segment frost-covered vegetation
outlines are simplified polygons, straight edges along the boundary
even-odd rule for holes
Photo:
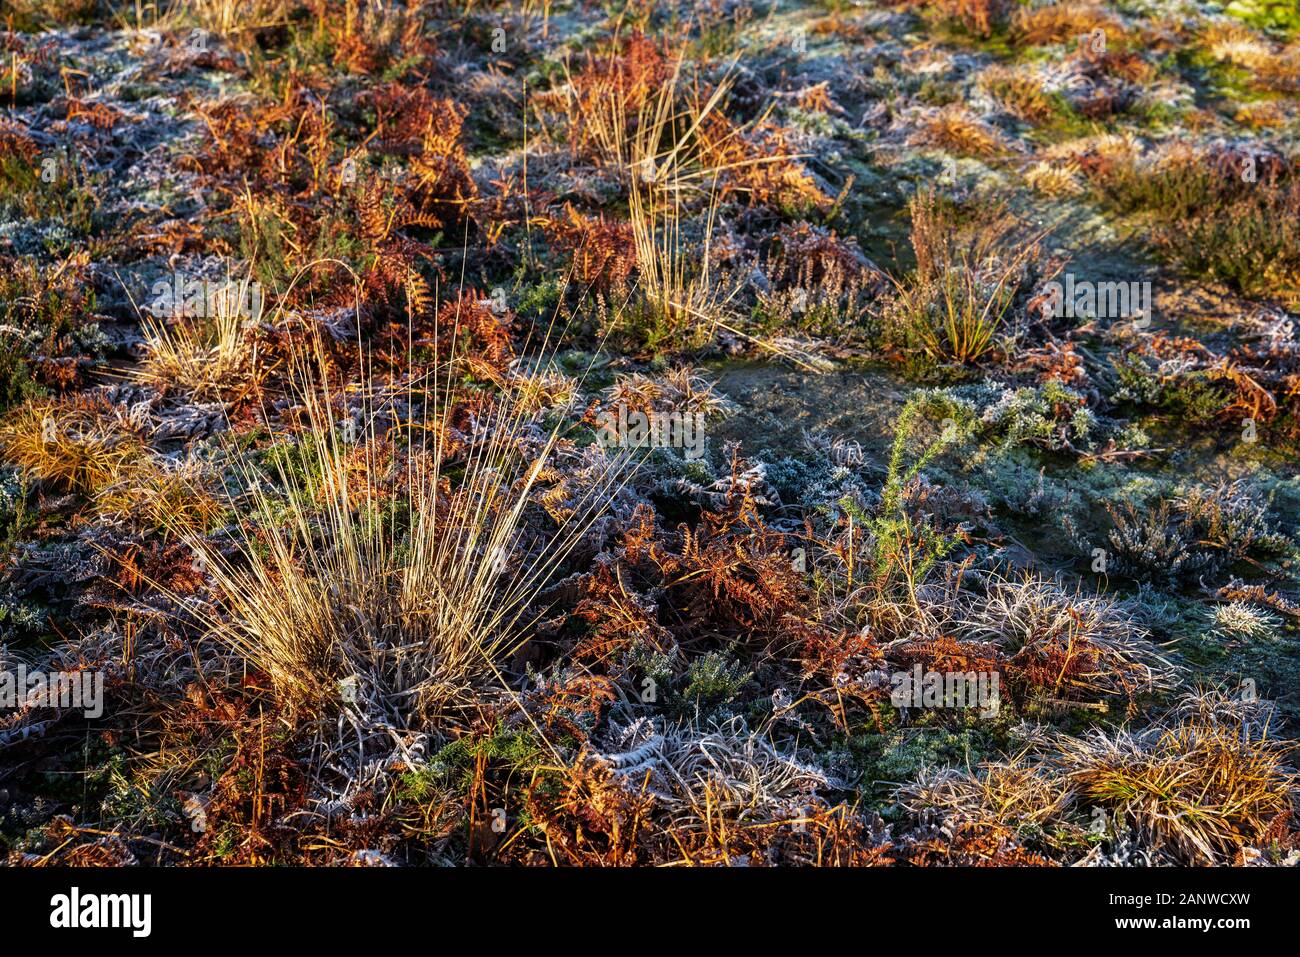
[[[0,701],[0,855],[10,864],[1279,864],[1299,861],[1293,743],[1300,721],[1300,23],[1290,2],[949,0],[471,3],[418,0],[9,1],[0,47],[0,690],[24,673],[101,676],[98,706],[21,691]]]

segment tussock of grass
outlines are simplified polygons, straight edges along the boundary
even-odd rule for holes
[[[177,389],[191,394],[197,402],[231,395],[243,385],[257,360],[256,350],[247,346],[246,330],[260,321],[261,315],[243,316],[239,305],[249,299],[250,278],[240,282],[230,281],[214,296],[215,314],[196,318],[155,316],[148,312],[141,315],[145,356],[140,366],[132,371],[133,379],[163,391]]]
[[[558,427],[538,431],[530,405],[509,392],[479,413],[474,439],[462,435],[454,424],[454,404],[445,384],[398,387],[393,405],[372,400],[381,382],[363,383],[358,411],[344,415],[348,392],[330,378],[318,352],[298,365],[307,442],[299,444],[298,465],[277,458],[271,475],[281,491],[268,490],[253,461],[235,452],[241,503],[249,517],[240,526],[233,555],[204,540],[193,540],[223,598],[221,608],[205,618],[215,637],[238,651],[269,677],[287,702],[313,710],[342,707],[376,726],[426,730],[450,709],[466,707],[498,679],[507,657],[525,641],[536,612],[531,604],[615,493],[624,459],[610,458],[563,525],[543,544],[528,515],[539,477],[561,440]],[[401,425],[413,438],[398,450],[390,416],[403,407],[414,416]]]
[[[957,624],[958,631],[975,640],[989,641],[1010,654],[1013,668],[1031,685],[1055,697],[1094,699],[1117,695],[1131,700],[1136,694],[1172,686],[1173,667],[1109,598],[1067,592],[1053,582],[1027,577],[1017,580],[991,582],[985,595],[976,600]]]
[[[1142,731],[1095,729],[1081,737],[1054,736],[1055,752],[1036,756],[1027,751],[1008,759],[985,763],[975,770],[935,770],[898,789],[901,800],[914,813],[939,813],[955,827],[965,824],[1018,831],[1028,839],[1049,844],[1086,842],[1087,835],[1118,846],[1124,838],[1111,825],[1128,830],[1161,861],[1186,865],[1232,864],[1242,848],[1265,841],[1278,819],[1293,813],[1297,777],[1285,761],[1291,749],[1271,736],[1266,705],[1245,703],[1217,691],[1190,694],[1162,721]],[[1099,832],[1097,821],[1111,822]]]
[[[90,493],[106,487],[118,479],[127,465],[141,454],[144,444],[122,419],[92,401],[70,400],[37,400],[15,410],[0,423],[0,455],[36,479],[46,481],[63,490]]]
[[[1021,6],[1012,18],[1011,35],[1018,44],[1036,46],[1069,42],[1097,30],[1104,31],[1109,41],[1113,42],[1123,34],[1123,24],[1105,5],[1091,0],[1063,0],[1063,2],[1032,6]]]
[[[1008,14],[1013,7],[1009,0],[899,0],[898,5],[910,9],[916,9],[939,20],[957,24],[973,35],[986,39],[1006,25]]]
[[[932,146],[958,155],[985,158],[997,157],[1008,152],[1010,147],[1004,136],[994,127],[964,107],[956,104],[924,111],[918,118],[918,127],[915,139],[918,143]]]
[[[1166,723],[1137,733],[1122,730],[1111,734],[1098,731],[1079,739],[1064,739],[1061,743],[1066,775],[1083,800],[1098,802],[1112,809],[1156,847],[1166,848],[1183,864],[1219,864],[1231,862],[1237,849],[1260,838],[1278,816],[1293,813],[1296,775],[1285,763],[1290,748],[1273,738],[1262,718],[1240,703],[1212,694],[1190,697]]]
[[[1010,758],[985,763],[970,771],[954,768],[927,768],[916,780],[899,788],[898,792],[902,805],[915,814],[939,812],[947,818],[1016,830],[1025,826],[1040,827],[1053,821],[1067,811],[1075,801],[1075,795],[1064,780],[1050,772],[1049,768],[1023,752]]]
[[[997,207],[980,216],[977,221],[963,223],[952,208],[931,191],[919,193],[911,203],[913,247],[918,265],[913,275],[897,285],[897,296],[888,309],[886,321],[896,339],[903,347],[921,351],[935,362],[962,365],[976,362],[992,348],[1030,266],[1040,251],[1037,242],[1018,238],[1018,223]]]
[[[214,530],[225,509],[208,487],[211,483],[204,467],[193,458],[176,463],[144,457],[131,463],[120,471],[113,482],[102,487],[96,492],[95,505],[103,514],[136,521],[146,530],[190,536],[202,535]]]

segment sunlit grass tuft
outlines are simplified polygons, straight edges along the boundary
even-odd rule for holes
[[[143,444],[139,437],[109,410],[92,401],[72,400],[37,400],[17,409],[0,422],[0,452],[5,459],[33,477],[48,482],[65,491],[94,492],[115,482],[125,467],[143,452]]]
[[[495,395],[462,395],[441,381],[384,382],[364,373],[359,385],[345,389],[330,379],[318,347],[296,363],[301,432],[282,436],[270,464],[253,453],[233,449],[236,498],[246,517],[229,552],[203,539],[190,538],[220,595],[218,607],[203,617],[212,634],[266,674],[284,700],[313,712],[342,708],[370,726],[423,730],[451,711],[468,705],[499,681],[508,656],[528,640],[539,595],[616,493],[627,459],[596,452],[595,477],[557,527],[536,503],[540,478],[564,441],[561,416],[549,427],[541,425],[535,371]]]

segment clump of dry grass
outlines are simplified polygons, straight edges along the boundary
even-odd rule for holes
[[[1274,51],[1269,43],[1257,33],[1238,21],[1225,18],[1210,21],[1201,32],[1200,41],[1215,59],[1257,70],[1269,64],[1274,59]]]
[[[542,99],[565,109],[572,148],[614,169],[627,192],[627,229],[586,229],[575,261],[580,277],[602,286],[617,300],[622,279],[632,284],[612,320],[606,314],[604,292],[599,297],[601,326],[653,352],[703,346],[719,327],[769,348],[775,348],[728,323],[728,306],[740,287],[720,274],[714,236],[724,202],[736,195],[784,209],[828,209],[832,203],[788,150],[783,132],[762,119],[739,125],[725,116],[722,107],[732,86],[730,73],[711,84],[688,72],[685,48],[672,60],[643,37],[635,36],[623,43],[622,52],[591,61],[558,92]],[[636,279],[632,280],[624,247],[629,238]]]
[[[1230,19],[1212,20],[1201,33],[1200,42],[1215,59],[1250,71],[1250,81],[1256,88],[1281,92],[1294,92],[1300,89],[1300,45],[1294,43],[1284,46],[1272,43],[1243,24]]]
[[[942,363],[965,364],[976,362],[991,349],[1016,296],[1040,250],[1037,240],[1021,238],[1019,224],[1003,208],[995,207],[964,223],[950,204],[944,202],[931,190],[918,193],[911,202],[912,226],[911,238],[917,261],[915,273],[904,282],[896,282],[896,296],[886,309],[886,331],[899,345]]]
[[[223,506],[208,489],[204,467],[192,458],[175,463],[156,457],[143,457],[123,468],[116,481],[99,489],[94,501],[101,514],[136,520],[146,528],[178,532],[185,535],[201,535],[211,530],[224,512]]]
[[[711,339],[727,301],[731,298],[714,276],[711,251],[714,225],[717,208],[716,196],[711,198],[703,233],[698,246],[687,239],[684,211],[679,199],[652,188],[634,186],[629,195],[629,213],[636,254],[639,292],[653,316],[665,329],[661,336],[682,335],[682,345]]]
[[[1019,44],[1035,46],[1064,43],[1097,30],[1103,30],[1109,39],[1114,39],[1123,33],[1123,23],[1103,5],[1092,0],[1064,0],[1044,5],[1020,7],[1012,18],[1012,36]]]
[[[260,321],[260,298],[249,297],[251,278],[239,282],[229,281],[211,298],[212,314],[199,317],[178,316],[171,321],[147,311],[140,315],[145,340],[143,362],[130,373],[133,379],[161,390],[173,388],[189,393],[198,401],[227,397],[246,383],[251,369],[256,363],[256,349],[248,347],[246,329]],[[258,301],[258,315],[242,315],[240,303]]]
[[[1267,608],[1262,608],[1248,601],[1236,600],[1214,607],[1211,617],[1212,633],[1232,639],[1251,641],[1267,641],[1276,639],[1282,623],[1281,619]]]
[[[683,47],[673,55],[642,35],[627,37],[617,52],[589,59],[581,73],[566,73],[567,83],[558,91],[538,97],[541,105],[561,108],[566,119],[570,149],[614,168],[625,182],[658,183],[662,189],[697,193],[704,187],[724,195],[745,194],[758,203],[796,207],[804,204],[824,210],[830,203],[788,148],[782,129],[767,121],[769,110],[742,124],[729,118],[723,108],[731,92],[733,76],[729,69],[715,82],[706,82],[689,67],[688,49]]]
[[[734,406],[725,396],[718,392],[705,376],[692,366],[682,365],[668,370],[660,376],[653,377],[638,373],[618,375],[614,384],[605,390],[604,394],[609,404],[647,413],[658,412],[686,415],[698,414],[706,417],[725,414],[733,410]]]
[[[1005,108],[1023,120],[1037,124],[1051,121],[1061,110],[1059,98],[1045,90],[1041,75],[1033,66],[1004,66],[994,65],[982,71],[978,80],[979,87]]]
[[[699,134],[703,122],[718,109],[726,90],[725,82],[716,86],[710,95],[684,90],[683,61],[680,57],[658,85],[645,90],[635,116],[628,115],[626,98],[614,98],[595,104],[595,115],[602,118],[590,125],[606,152],[617,160],[627,183],[630,226],[636,262],[638,292],[664,337],[679,335],[708,340],[728,297],[713,275],[712,238],[721,197],[718,185],[720,170],[709,165]],[[701,204],[703,224],[697,237],[691,237],[691,222]]]
[[[669,863],[699,865],[771,863],[776,852],[791,864],[869,863],[877,859],[885,848],[871,848],[863,835],[842,827],[843,808],[833,808],[818,792],[836,786],[824,771],[778,749],[764,733],[750,729],[740,717],[712,726],[661,731],[642,720],[624,731],[621,751],[591,756],[630,791],[652,797],[654,813],[671,822],[671,833],[658,838],[656,857]]]
[[[710,84],[688,74],[685,48],[672,59],[644,37],[634,36],[624,42],[620,52],[589,61],[581,73],[569,76],[563,90],[542,99],[565,109],[572,148],[615,169],[628,194],[627,232],[635,265],[634,292],[614,320],[654,351],[668,345],[675,349],[705,344],[720,325],[747,339],[751,336],[727,324],[727,307],[738,287],[722,280],[715,262],[714,234],[723,203],[733,195],[785,209],[829,209],[830,201],[788,150],[784,133],[761,118],[737,125],[721,109],[732,87],[730,73]],[[602,227],[589,250],[580,249],[576,264],[582,277],[618,292],[619,279],[629,279],[623,235]]]
[[[15,21],[19,28],[36,32],[35,27],[49,28],[54,26],[84,23],[92,20],[96,13],[98,5],[97,0],[11,0],[6,5],[6,13],[11,23]]]
[[[1109,598],[1068,592],[1054,582],[1026,576],[1018,580],[995,580],[961,615],[956,628],[967,639],[990,642],[1008,655],[1013,676],[1060,699],[1122,696],[1132,699],[1137,693],[1170,686],[1172,668],[1143,634]]]
[[[1271,736],[1263,706],[1247,704],[1216,691],[1188,697],[1167,721],[1140,732],[1096,730],[1083,738],[1060,738],[1065,773],[1082,800],[1094,800],[1112,808],[1137,831],[1140,838],[1159,848],[1167,848],[1184,864],[1228,864],[1238,849],[1259,839],[1279,817],[1293,813],[1297,775],[1285,764],[1289,746]]]
[[[1043,161],[1036,163],[1025,172],[1026,182],[1035,190],[1049,196],[1076,196],[1088,191],[1077,162],[1069,161],[1058,164]]]
[[[459,400],[445,382],[385,386],[363,377],[360,393],[343,391],[330,380],[318,339],[315,354],[296,363],[304,434],[287,456],[278,456],[269,478],[250,455],[232,449],[245,515],[230,554],[203,540],[191,539],[222,599],[203,619],[213,635],[263,671],[286,702],[313,710],[341,708],[368,727],[426,731],[449,711],[467,705],[499,677],[506,657],[527,639],[535,614],[531,603],[609,502],[620,480],[623,459],[607,459],[561,527],[548,534],[530,510],[543,470],[561,442],[559,422],[548,430],[538,427],[535,405],[506,391],[491,402]]]
[[[1164,150],[1144,151],[1143,143],[1130,137],[1103,136],[1078,144],[1082,149],[1081,158],[1087,175],[1104,198],[1122,211],[1155,210],[1171,218],[1184,218],[1199,206],[1215,200],[1233,187],[1230,177],[1225,177],[1204,154],[1185,144],[1176,143]]]
[[[0,425],[0,451],[8,461],[35,478],[50,482],[60,489],[85,493],[94,492],[115,482],[128,464],[142,454],[144,446],[139,436],[111,406],[93,399],[36,400],[14,411]]]
[[[962,105],[952,104],[947,106],[925,110],[920,114],[916,133],[913,138],[916,143],[935,147],[957,155],[987,158],[1005,154],[1012,148],[1000,131]]]
[[[226,36],[284,21],[290,5],[284,0],[180,0],[174,6],[177,15],[221,36]],[[358,5],[354,0],[347,5],[353,10],[353,16]],[[364,6],[383,6],[374,0]],[[316,3],[323,12],[325,4]]]
[[[1276,101],[1270,100],[1243,102],[1237,106],[1234,118],[1238,123],[1257,131],[1278,129],[1286,125],[1289,111]]]
[[[938,814],[951,828],[974,827],[1013,834],[1029,824],[1036,838],[1064,853],[1080,846],[1086,833],[1096,834],[1097,810],[1106,810],[1129,832],[1112,835],[1117,842],[1135,838],[1150,860],[1164,858],[1182,865],[1232,864],[1243,850],[1266,841],[1293,814],[1297,776],[1285,762],[1291,746],[1273,738],[1268,724],[1272,713],[1267,703],[1245,701],[1218,690],[1190,693],[1165,717],[1141,731],[1094,729],[1080,738],[1058,733],[1049,739],[1056,749],[1031,758],[1029,751],[980,765],[976,770],[946,768],[930,770],[898,789],[902,805],[915,815]]]
[[[1076,798],[1070,786],[1045,763],[1031,759],[1027,751],[1002,760],[983,762],[974,770],[945,767],[924,769],[915,780],[901,785],[897,791],[901,805],[910,812],[919,815],[937,812],[947,819],[984,826],[992,825],[1015,830],[1027,825],[1038,827],[1053,823],[1070,809]]]
[[[959,24],[971,33],[984,38],[990,37],[996,29],[1005,24],[1011,4],[1006,0],[902,0],[901,5],[907,8],[920,8],[926,13],[943,20]]]
[[[255,30],[286,22],[293,5],[289,0],[123,0],[110,4],[114,18],[124,27],[135,30],[175,30],[185,27],[196,28],[230,39]],[[310,5],[316,8],[318,15],[323,17],[327,0],[315,0]],[[356,0],[350,0],[349,4],[355,14]]]
[[[550,864],[618,866],[653,864],[665,866],[875,865],[892,863],[886,826],[877,818],[869,822],[849,804],[833,804],[817,792],[841,784],[775,745],[764,731],[752,731],[741,718],[666,730],[642,716],[623,728],[613,723],[601,749],[592,743],[544,778],[535,776],[522,795],[532,831],[545,837],[545,846],[513,836],[503,844],[505,860]]]

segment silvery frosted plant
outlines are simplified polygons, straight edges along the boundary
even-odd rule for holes
[[[1233,601],[1227,604],[1218,606],[1211,613],[1212,631],[1221,636],[1251,640],[1275,640],[1281,623],[1279,618],[1266,610],[1258,608],[1244,601]]]

